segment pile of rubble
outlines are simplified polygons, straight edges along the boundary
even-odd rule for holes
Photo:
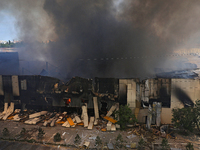
[[[119,109],[119,104],[117,103],[112,106],[105,116],[99,115],[99,112],[95,98],[94,99],[94,116],[88,116],[87,107],[87,103],[82,107],[82,111],[81,115],[75,114],[69,114],[66,112],[59,113],[55,112],[42,111],[38,112],[30,111],[31,110],[21,112],[20,108],[14,110],[14,103],[10,103],[9,107],[7,102],[4,105],[4,111],[0,115],[0,119],[5,120],[7,119],[10,120],[23,122],[25,124],[30,124],[34,125],[40,123],[41,126],[47,127],[52,127],[56,125],[56,124],[66,128],[74,128],[78,126],[82,126],[86,129],[91,130],[96,126],[95,128],[100,131],[116,131],[116,128],[120,128],[116,120],[111,117],[114,111]],[[143,124],[135,124],[133,128],[129,128],[126,135],[123,135],[130,141],[129,145],[124,143],[124,145],[130,146],[130,148],[136,147],[138,140],[133,140],[135,139],[143,138],[148,144],[155,147],[158,142],[159,138],[165,138],[176,139],[174,132],[173,127],[169,125],[162,125],[159,127],[150,123],[149,125]],[[87,147],[92,144],[89,138],[89,141],[85,139],[81,145]],[[109,147],[113,141],[108,143],[107,147]],[[107,132],[102,132],[100,133],[104,134]],[[93,132],[92,130],[88,132]],[[92,138],[94,137],[89,137]]]
[[[6,120],[7,119],[11,120],[24,122],[26,124],[32,124],[34,125],[40,122],[41,123],[42,122],[44,126],[48,126],[52,127],[56,124],[62,124],[63,127],[68,127],[66,128],[72,127],[76,127],[76,125],[80,125],[90,130],[94,128],[92,127],[95,125],[101,124],[101,130],[104,131],[116,131],[116,127],[119,128],[119,125],[116,124],[117,120],[114,120],[111,116],[114,110],[116,110],[119,108],[119,104],[117,103],[113,105],[106,115],[107,116],[100,116],[105,119],[104,120],[100,120],[98,107],[97,102],[97,98],[94,97],[93,101],[94,103],[94,116],[88,117],[87,106],[86,102],[82,107],[82,113],[80,117],[78,114],[69,114],[68,116],[67,112],[59,113],[55,112],[41,111],[42,112],[24,111],[22,113],[20,109],[15,109],[14,111],[14,103],[11,102],[9,108],[7,103],[4,104],[4,110],[0,115],[0,119]]]

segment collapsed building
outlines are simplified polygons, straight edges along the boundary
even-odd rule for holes
[[[199,79],[175,79],[162,78],[148,79],[140,81],[139,79],[127,79],[105,78],[86,79],[79,77],[75,77],[66,83],[62,83],[59,79],[50,77],[35,75],[37,76],[12,75],[0,75],[0,99],[2,104],[6,102],[13,102],[17,105],[20,105],[23,109],[27,106],[31,106],[40,107],[44,109],[47,107],[63,107],[66,109],[70,107],[81,107],[87,102],[87,108],[94,109],[93,98],[97,97],[99,110],[104,109],[108,110],[116,103],[123,105],[128,105],[141,123],[146,123],[149,105],[153,106],[153,102],[160,102],[162,106],[161,111],[161,124],[170,124],[171,122],[173,108],[179,108],[193,106],[196,100],[200,99],[200,92],[199,94],[200,83]]]

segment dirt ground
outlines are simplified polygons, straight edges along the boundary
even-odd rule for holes
[[[161,143],[162,139],[160,136],[153,135],[151,132],[144,131],[144,133],[137,136],[134,131],[138,130],[138,127],[128,128],[127,130],[123,131],[118,130],[114,132],[101,131],[102,126],[103,122],[101,125],[94,126],[92,130],[87,129],[82,126],[77,126],[73,128],[68,128],[64,127],[60,124],[56,124],[56,126],[52,127],[44,127],[42,122],[35,125],[28,125],[21,122],[16,122],[12,120],[1,121],[1,119],[0,124],[1,128],[0,137],[2,139],[0,143],[0,149],[13,149],[11,148],[17,149],[16,144],[21,149],[32,149],[33,145],[36,145],[34,149],[79,149],[79,146],[81,146],[86,142],[90,142],[89,149],[99,149],[101,148],[95,145],[95,139],[98,135],[102,141],[103,145],[112,144],[115,150],[116,139],[119,134],[123,135],[122,136],[124,141],[123,145],[129,147],[126,149],[130,149],[131,143],[136,143],[137,146],[139,141],[142,136],[147,143],[150,146],[146,146],[145,149],[155,149],[159,149],[155,147]],[[180,149],[185,150],[185,146],[190,142],[193,143],[194,149],[196,150],[200,149],[200,136],[194,133],[190,133],[190,135],[186,136],[180,135],[175,132],[176,139],[168,139],[168,142],[171,148],[174,148],[174,150]],[[38,131],[39,126],[43,129],[45,133],[43,139],[37,139]],[[58,142],[54,142],[54,136],[57,132],[61,134],[62,141]],[[81,143],[75,146],[74,141],[77,134],[81,137]],[[25,128],[27,132],[26,136],[22,137],[19,136],[20,132],[21,132],[22,128]],[[5,127],[9,130],[9,136],[3,136],[2,132]],[[6,144],[1,143],[5,141],[13,141]],[[130,138],[126,137],[132,135],[134,136]],[[19,142],[24,143],[19,146]],[[28,144],[28,143],[32,142],[34,143]],[[124,148],[119,148],[122,149]]]

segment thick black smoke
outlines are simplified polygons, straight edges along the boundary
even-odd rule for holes
[[[154,33],[161,38],[165,39],[169,39],[176,40],[176,42],[184,41],[184,39],[186,43],[188,39],[194,37],[194,35],[199,32],[199,28],[200,22],[199,16],[200,10],[199,11],[200,1],[196,0],[166,0],[168,1],[162,0],[124,0],[119,7],[123,10],[121,14],[120,12],[120,17],[123,19],[128,20],[133,23],[134,26],[140,28],[147,28],[149,31]]]
[[[200,24],[199,11],[200,2],[196,0],[167,0],[169,1],[161,0],[93,0],[33,0],[9,0],[0,3],[0,10],[6,9],[17,19],[16,26],[19,31],[19,37],[29,45],[24,48],[23,58],[47,61],[55,67],[50,71],[55,71],[55,69],[66,77],[78,76],[87,77],[118,77],[122,78],[141,77],[152,77],[154,74],[154,69],[167,66],[168,68],[176,66],[179,68],[180,61],[172,64],[167,62],[172,62],[170,58],[165,56],[167,54],[172,54],[175,49],[191,47],[195,38],[199,36],[198,28]],[[52,40],[49,44],[38,44],[34,41],[45,41]]]
[[[135,28],[128,20],[120,19],[117,15],[117,8],[114,4],[114,1],[100,0],[95,1],[87,0],[83,1],[75,0],[62,0],[58,1],[54,0],[45,0],[44,8],[49,15],[53,20],[55,27],[55,31],[58,36],[57,42],[50,47],[53,48],[55,57],[63,61],[63,69],[65,68],[69,76],[80,75],[78,76],[92,77],[96,76],[111,77],[129,77],[144,76],[151,71],[160,60],[160,58],[152,59],[147,59],[141,57],[145,56],[154,55],[159,55],[166,51],[170,51],[171,47],[174,43],[169,40],[168,41],[164,41],[154,34],[149,32],[146,28]],[[138,57],[140,58],[133,58]]]

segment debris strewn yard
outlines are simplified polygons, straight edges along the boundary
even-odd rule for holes
[[[167,125],[161,125],[160,129],[156,125],[151,125],[150,129],[146,128],[146,124],[135,124],[122,131],[116,127],[117,121],[111,115],[112,108],[105,116],[100,114],[98,118],[94,116],[89,116],[85,108],[83,108],[82,114],[78,114],[74,113],[69,114],[66,112],[54,112],[42,111],[38,112],[30,111],[25,111],[21,113],[17,108],[12,112],[8,108],[10,114],[7,119],[0,120],[0,124],[2,131],[0,133],[0,138],[3,140],[16,141],[34,143],[51,146],[62,149],[90,148],[94,148],[99,149],[104,147],[104,149],[126,149],[137,148],[141,139],[143,139],[145,144],[144,143],[145,149],[160,149],[161,145],[163,139],[167,139],[168,143],[171,148],[184,150],[188,143],[192,143],[195,150],[200,148],[200,136],[191,132],[188,136],[185,136],[178,134],[178,130],[174,130],[173,126]],[[58,132],[61,138],[61,141],[55,141],[55,136]],[[41,137],[42,138],[38,138],[39,128],[41,128],[43,133]],[[79,142],[75,142],[76,137],[78,134],[79,138]],[[7,136],[4,132],[3,129],[7,129],[8,133]],[[2,113],[3,118],[7,114],[6,112]],[[98,143],[96,139],[100,139],[101,144]],[[117,139],[120,134],[121,140]],[[96,121],[96,124],[93,123]],[[41,149],[43,148],[41,145]]]

